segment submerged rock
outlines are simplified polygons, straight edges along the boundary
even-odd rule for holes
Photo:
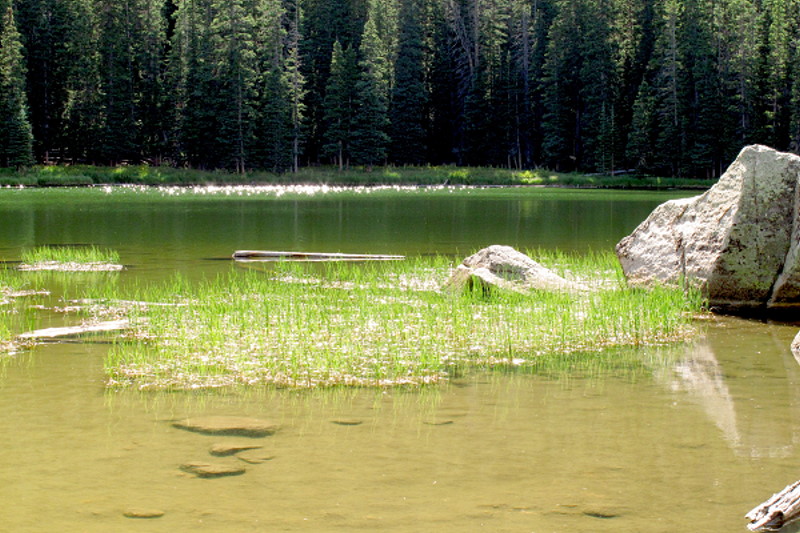
[[[272,460],[275,456],[269,454],[263,450],[254,449],[241,452],[236,455],[237,459],[249,464],[260,464]]]
[[[248,443],[242,443],[228,442],[226,443],[219,443],[212,445],[209,451],[210,454],[216,456],[230,456],[244,451],[258,449],[262,448],[262,446]]]
[[[636,285],[659,283],[676,284],[684,281],[700,288],[708,298],[712,306],[725,312],[761,308],[800,308],[800,222],[798,218],[798,181],[800,177],[800,157],[760,145],[746,147],[714,186],[703,194],[692,198],[668,201],[655,209],[647,219],[617,245],[617,254],[629,283]]]
[[[238,464],[195,462],[182,464],[180,469],[188,473],[193,474],[201,478],[215,478],[240,475],[244,474],[246,470],[245,467]]]
[[[334,424],[344,426],[355,426],[362,425],[363,421],[359,419],[335,419],[331,421]]]
[[[130,508],[123,512],[123,515],[128,518],[143,519],[150,519],[159,518],[164,516],[165,512],[161,510],[157,509],[133,508]]]
[[[586,290],[582,285],[566,280],[522,253],[509,246],[491,245],[466,258],[455,270],[445,285],[445,289],[456,292],[479,289],[487,293],[493,288],[523,293],[533,290]]]
[[[172,423],[173,427],[203,434],[251,437],[263,437],[274,434],[278,429],[278,426],[267,421],[251,418],[228,416],[204,416],[190,418]]]

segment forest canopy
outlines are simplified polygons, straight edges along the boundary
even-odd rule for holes
[[[791,152],[800,149],[800,8],[799,0],[0,0],[0,166],[14,167],[51,162],[110,164],[142,162],[208,169],[289,171],[304,165],[330,164],[348,166],[451,164],[609,173],[631,171],[667,176],[716,178],[744,145],[758,142]]]

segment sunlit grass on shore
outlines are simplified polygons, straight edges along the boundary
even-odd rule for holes
[[[517,170],[509,168],[440,166],[376,167],[370,171],[360,168],[342,170],[329,166],[302,167],[297,173],[275,173],[263,171],[251,171],[244,173],[233,173],[222,170],[208,171],[163,166],[131,165],[112,167],[84,165],[47,165],[18,170],[0,170],[0,186],[51,187],[104,185],[172,185],[185,186],[208,185],[255,185],[325,184],[334,186],[375,186],[379,185],[420,186],[448,185],[455,186],[535,186],[634,189],[708,188],[714,183],[707,180],[642,176],[630,174],[605,175],[555,172],[544,169]]]
[[[126,307],[134,329],[111,350],[106,362],[109,386],[131,386],[143,389],[196,388],[246,384],[270,384],[284,387],[379,386],[435,384],[471,366],[531,366],[545,356],[599,351],[609,347],[666,343],[685,339],[693,334],[692,316],[703,306],[697,294],[662,287],[647,291],[625,288],[611,252],[585,256],[555,255],[537,259],[597,289],[586,293],[538,292],[533,294],[451,295],[437,291],[447,277],[453,261],[443,258],[415,258],[402,263],[361,265],[339,264],[315,266],[279,263],[272,272],[235,271],[202,283],[189,283],[178,276],[169,283],[139,289],[129,300],[150,303]]]

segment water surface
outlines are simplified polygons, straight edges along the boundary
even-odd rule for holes
[[[48,344],[0,363],[0,502],[0,529],[23,532],[48,531],[478,531],[745,531],[744,513],[800,476],[800,368],[788,348],[797,326],[718,318],[693,343],[572,359],[530,371],[501,370],[464,375],[445,385],[421,390],[344,390],[303,392],[271,389],[168,393],[104,390],[103,358],[108,348],[101,337],[90,343]],[[232,268],[224,258],[241,248],[412,254],[437,253],[459,256],[491,243],[582,251],[608,248],[635,227],[658,203],[682,193],[636,193],[534,190],[422,190],[365,194],[221,195],[96,190],[0,191],[0,253],[12,262],[24,248],[42,244],[94,244],[117,248],[129,269],[118,275],[121,282],[155,282],[179,270],[198,277]],[[179,470],[182,463],[209,459],[209,446],[229,438],[205,436],[173,428],[169,421],[207,414],[246,416],[272,420],[282,425],[278,434],[258,440],[272,460],[247,466],[244,476],[200,480]],[[149,520],[126,518],[122,513],[133,508],[159,509],[165,516]],[[49,285],[57,301],[63,282],[40,275],[35,283]],[[75,319],[42,312],[49,324]],[[82,275],[76,286],[92,286],[92,275]]]

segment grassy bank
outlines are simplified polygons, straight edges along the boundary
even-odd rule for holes
[[[710,181],[675,178],[641,177],[630,174],[611,176],[558,173],[540,169],[519,171],[510,169],[442,166],[416,167],[379,167],[370,172],[360,169],[341,171],[332,167],[304,167],[297,173],[278,174],[266,172],[253,172],[239,174],[222,171],[206,171],[146,166],[142,165],[113,167],[75,165],[71,166],[39,166],[18,171],[0,170],[0,186],[52,187],[57,186],[84,186],[108,184],[170,185],[237,184],[321,184],[351,186],[390,185],[440,185],[505,186],[546,186],[633,189],[706,188],[714,183]]]
[[[504,294],[486,298],[474,295],[454,296],[437,291],[449,273],[450,259],[418,258],[399,263],[302,265],[282,263],[269,272],[235,271],[215,279],[191,284],[177,276],[170,283],[139,288],[124,299],[148,304],[113,304],[119,294],[94,295],[125,311],[135,328],[111,350],[106,362],[109,386],[148,389],[209,387],[246,384],[270,384],[287,387],[419,385],[438,382],[473,366],[529,366],[552,354],[573,354],[598,351],[611,347],[663,343],[685,339],[694,332],[692,317],[703,304],[697,295],[664,288],[645,291],[626,288],[612,253],[583,256],[551,255],[543,260],[563,275],[594,286],[597,290],[581,294],[542,292],[530,295]]]

